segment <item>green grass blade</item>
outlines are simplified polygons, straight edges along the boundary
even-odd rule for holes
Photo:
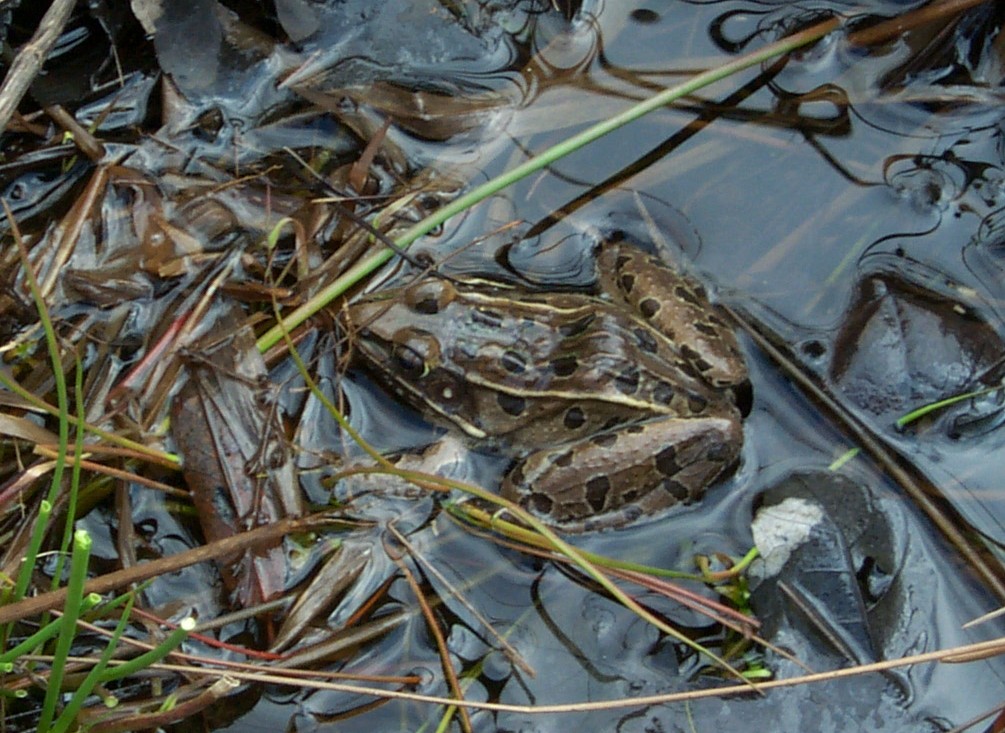
[[[66,518],[61,545],[61,552],[58,557],[53,575],[52,589],[56,588],[62,575],[63,563],[73,538],[73,530],[80,484],[84,438],[84,430],[77,426],[76,431],[74,457],[69,492],[67,497],[66,512]],[[75,375],[74,386],[78,426],[84,424],[83,384],[83,368],[80,358],[75,358]],[[65,461],[65,454],[60,453],[60,458]]]
[[[90,670],[53,726],[50,733],[65,733],[74,722],[77,715],[87,698],[100,681],[117,647],[119,641],[127,626],[134,600],[134,594],[129,593],[126,605],[104,651],[95,666]]]
[[[57,405],[59,416],[59,446],[49,491],[46,498],[51,507],[54,504],[61,485],[66,456],[68,449],[69,425],[68,415],[69,411],[67,389],[62,366],[59,346],[55,331],[20,232],[7,204],[4,199],[3,206],[9,221],[25,274],[44,332],[57,392]],[[22,599],[27,591],[36,563],[38,550],[41,544],[41,535],[46,530],[40,521],[35,530],[32,541],[29,546],[30,551],[24,559],[17,578],[13,597],[15,601]]]
[[[79,617],[84,596],[83,590],[86,579],[88,563],[92,540],[86,531],[80,530],[75,533],[69,580],[67,586],[68,595],[64,608],[63,623],[56,644],[41,715],[38,727],[39,731],[48,731],[55,717],[55,711],[61,691],[62,681],[65,665],[76,631],[76,623]]]
[[[105,670],[98,680],[103,684],[114,680],[120,679],[140,671],[159,661],[176,649],[188,636],[191,631],[195,629],[197,623],[193,617],[187,617],[180,622],[178,627],[171,632],[160,644],[153,649],[121,665]]]
[[[897,429],[902,429],[909,424],[927,415],[957,403],[996,392],[1004,388],[1000,385],[990,387],[957,395],[925,405],[902,416],[896,422]]]
[[[0,664],[5,664],[13,661],[23,654],[31,653],[39,646],[58,634],[66,622],[66,615],[62,615],[44,626],[38,631],[15,646],[0,654]],[[101,600],[101,595],[91,593],[84,598],[81,605],[81,612],[87,612],[96,606]]]

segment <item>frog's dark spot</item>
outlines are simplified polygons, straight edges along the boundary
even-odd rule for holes
[[[682,285],[679,285],[674,288],[674,293],[677,298],[682,301],[699,307],[701,304],[698,296],[689,288]]]
[[[631,395],[637,392],[639,386],[640,374],[637,368],[633,367],[628,367],[615,377],[615,385],[618,390],[624,394]]]
[[[710,367],[706,366],[704,370],[701,367],[701,362],[709,363],[702,357],[700,352],[693,349],[685,344],[680,344],[680,355],[685,359],[696,369],[700,371],[704,371]]]
[[[607,419],[604,423],[601,429],[604,430],[609,430],[620,425],[624,423],[624,418],[618,417],[615,416]]]
[[[586,501],[594,512],[599,512],[605,509],[606,500],[611,487],[610,479],[606,476],[598,476],[591,479],[585,484],[586,494]]]
[[[552,465],[562,468],[569,467],[572,463],[573,456],[572,451],[566,451],[553,459]]]
[[[634,275],[628,274],[623,274],[619,280],[621,288],[623,289],[625,293],[630,294],[634,287],[636,279]]]
[[[523,464],[520,463],[512,469],[507,476],[506,479],[509,483],[515,486],[523,486],[525,482],[525,478],[523,468]]]
[[[439,281],[432,280],[419,282],[409,287],[405,290],[403,301],[416,313],[431,315],[439,313],[456,295],[455,291],[450,285]]]
[[[634,502],[640,497],[640,493],[637,489],[633,489],[620,493],[620,504],[628,504]]]
[[[713,326],[707,323],[697,321],[693,323],[694,330],[711,337],[716,337],[718,334],[717,329]]]
[[[526,508],[535,513],[542,515],[550,515],[554,507],[554,500],[546,494],[535,492],[528,497],[525,504]]]
[[[681,346],[681,353],[689,362],[692,366],[700,372],[708,371],[712,366],[708,361],[704,359],[700,352],[683,343]]]
[[[586,421],[585,415],[582,409],[578,407],[572,407],[565,413],[563,421],[564,426],[568,429],[573,430],[580,428]]]
[[[643,328],[636,328],[633,332],[636,338],[639,348],[646,353],[653,354],[657,352],[658,348],[658,343],[654,335],[649,331]]]
[[[666,382],[659,382],[653,390],[653,398],[658,404],[669,405],[676,393],[673,386]]]
[[[550,363],[550,365],[556,376],[562,377],[566,377],[574,374],[578,367],[578,361],[576,357],[571,355],[554,358]]]
[[[676,502],[685,501],[690,501],[692,497],[690,492],[686,486],[678,481],[670,479],[666,479],[661,485],[662,489],[673,498]]]
[[[640,433],[644,431],[644,426],[637,424],[627,426],[624,430],[625,434],[636,434]]]
[[[675,446],[668,446],[654,457],[655,465],[658,471],[665,476],[673,476],[681,470],[681,466],[676,462],[677,452]]]
[[[504,368],[509,372],[515,374],[523,374],[526,370],[526,358],[521,354],[512,350],[508,350],[502,354],[501,362]]]
[[[488,309],[475,309],[472,313],[471,318],[473,323],[494,328],[499,328],[503,322],[504,318],[501,313]]]
[[[568,338],[574,337],[579,335],[586,331],[595,319],[594,314],[588,314],[572,322],[563,325],[558,329],[563,337]]]
[[[657,299],[650,297],[639,302],[639,310],[645,318],[650,319],[659,312],[661,305]]]
[[[611,447],[617,442],[618,436],[613,433],[600,433],[590,438],[590,442],[601,447]]]
[[[520,397],[504,393],[498,393],[497,400],[500,408],[506,413],[512,416],[520,416],[526,410],[526,400]]]
[[[632,260],[632,256],[622,254],[617,257],[615,263],[615,268],[619,271]]]
[[[694,414],[699,414],[705,411],[708,406],[708,400],[701,396],[691,394],[688,398],[688,402],[689,410]]]
[[[724,329],[727,328],[727,324],[723,320],[713,313],[710,313],[705,316],[710,324],[720,329]]]
[[[696,369],[693,364],[685,360],[678,360],[674,362],[675,367],[688,376],[701,380],[703,377]]]

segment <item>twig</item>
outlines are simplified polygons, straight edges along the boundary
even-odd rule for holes
[[[573,703],[542,704],[533,706],[465,699],[460,700],[406,691],[381,689],[357,684],[324,681],[299,677],[293,679],[272,673],[266,674],[159,663],[151,665],[151,669],[182,672],[187,675],[232,676],[238,679],[256,683],[293,686],[299,689],[324,689],[359,695],[371,695],[378,698],[407,700],[446,706],[459,705],[471,709],[528,714],[559,714],[630,708],[643,709],[649,706],[711,698],[723,699],[738,695],[750,695],[752,687],[744,684],[708,687],[679,692],[605,700]],[[805,684],[827,682],[931,662],[950,662],[965,658],[975,659],[1001,654],[1005,646],[1005,639],[999,638],[990,641],[980,642],[857,666],[757,683],[752,688],[759,692]],[[23,660],[50,662],[52,657],[37,655],[24,655]],[[68,661],[73,662],[82,658],[70,657]]]
[[[495,629],[491,623],[443,574],[436,566],[421,555],[396,528],[393,523],[389,523],[387,528],[401,545],[409,552],[414,559],[424,567],[425,571],[437,579],[482,625],[486,633],[492,636],[510,663],[520,668],[526,674],[531,677],[537,677],[536,672],[511,644]],[[543,556],[556,557],[551,553],[542,553]],[[556,556],[562,559],[567,559],[561,556]]]
[[[449,649],[436,617],[426,599],[418,582],[400,554],[385,543],[385,548],[388,555],[399,569],[412,591],[426,621],[428,631],[432,637],[440,655],[442,669],[450,690],[457,702],[463,702],[464,696],[460,682],[453,666]],[[462,705],[454,705],[448,707],[448,717],[454,711],[458,713],[460,727],[464,733],[472,733],[473,729],[468,709]]]
[[[300,518],[288,518],[267,526],[261,527],[203,546],[103,575],[88,581],[82,593],[105,593],[153,577],[177,571],[190,565],[223,557],[291,533],[310,531],[330,522],[332,517],[328,512]],[[60,608],[65,604],[67,596],[66,587],[0,607],[0,624],[16,621],[49,610]]]
[[[985,3],[989,0],[946,0],[927,5],[910,12],[896,15],[871,27],[850,33],[847,40],[853,45],[868,46],[886,42],[920,26],[938,21],[948,24],[947,16],[959,14],[968,9]]]
[[[74,116],[61,105],[50,105],[43,108],[47,115],[67,132],[71,134],[76,145],[92,162],[98,163],[104,158],[105,152],[103,144],[78,122]]]
[[[0,132],[5,131],[11,117],[40,70],[44,62],[67,22],[76,0],[55,0],[42,19],[33,37],[18,53],[0,89]]]

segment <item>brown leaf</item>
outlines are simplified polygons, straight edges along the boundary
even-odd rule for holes
[[[220,318],[212,336],[203,340],[198,362],[194,359],[189,367],[189,380],[175,398],[172,407],[172,432],[183,460],[183,470],[207,541],[213,541],[304,513],[301,495],[278,416],[263,397],[261,383],[267,372],[249,329],[238,327],[237,308]],[[287,569],[281,540],[272,544],[248,550],[220,564],[224,582],[238,603],[247,606],[272,598],[284,591]]]

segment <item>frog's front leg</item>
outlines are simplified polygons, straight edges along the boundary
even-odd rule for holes
[[[699,499],[707,487],[736,464],[742,444],[742,426],[738,415],[728,414],[720,417],[688,418],[659,418],[602,432],[582,441],[532,453],[505,476],[501,491],[504,497],[514,501],[546,523],[569,532],[579,532],[623,525],[650,513]]]

